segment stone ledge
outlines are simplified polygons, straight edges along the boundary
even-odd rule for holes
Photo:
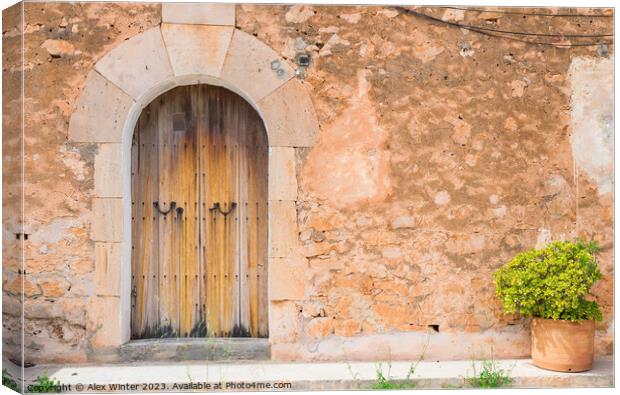
[[[270,360],[270,347],[269,340],[265,338],[180,338],[178,339],[148,339],[131,341],[120,347],[120,359],[127,362],[144,361],[159,361],[216,360],[220,361],[233,360]]]
[[[249,362],[214,363],[203,361],[191,363],[138,363],[109,365],[42,365],[25,369],[26,381],[31,382],[39,375],[46,371],[55,379],[59,379],[63,384],[94,383],[103,384],[136,383],[164,383],[171,386],[175,383],[182,384],[194,383],[247,382],[290,382],[292,386],[291,390],[366,389],[376,382],[376,371],[380,362],[299,363]],[[503,369],[511,369],[510,375],[514,380],[512,387],[526,388],[613,387],[614,383],[613,358],[603,357],[596,360],[591,371],[579,373],[566,373],[554,372],[536,368],[529,359],[497,361]],[[466,388],[465,379],[473,375],[472,361],[421,361],[417,366],[412,377],[416,389],[427,388]],[[412,362],[391,362],[390,377],[393,381],[404,381]],[[383,373],[387,374],[387,361],[382,361]],[[206,339],[195,339],[202,342]],[[476,363],[479,369],[480,361]]]

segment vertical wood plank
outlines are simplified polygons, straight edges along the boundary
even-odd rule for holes
[[[137,279],[141,276],[141,268],[139,264],[141,261],[141,242],[142,226],[140,204],[141,195],[140,190],[141,184],[140,169],[139,165],[140,161],[140,122],[137,122],[132,138],[131,163],[131,190],[132,242],[131,251],[132,255],[131,270],[131,337],[136,339],[140,334],[140,329],[142,324],[140,318],[142,307],[142,300],[139,296],[142,282]]]
[[[268,151],[267,135],[262,122],[254,112],[254,133],[257,137],[257,158],[256,163],[257,175],[256,173],[257,194],[256,199],[258,203],[258,240],[257,252],[258,256],[257,261],[257,286],[258,320],[257,337],[268,337],[268,279],[267,275],[268,255]]]
[[[171,305],[174,301],[169,282],[170,271],[172,267],[172,250],[171,246],[173,230],[171,222],[173,222],[174,212],[163,215],[156,208],[154,214],[157,218],[158,230],[158,268],[159,272],[158,285],[160,301],[158,306],[160,319],[158,333],[159,337],[169,336],[176,331],[171,314]],[[160,210],[171,210],[171,203],[174,199],[170,191],[171,183],[171,177],[174,171],[170,146],[172,142],[173,126],[173,114],[174,108],[163,97],[157,110],[158,116],[157,128],[151,132],[157,135],[157,143],[158,189],[156,199]]]

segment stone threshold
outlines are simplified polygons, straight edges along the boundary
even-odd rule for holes
[[[119,350],[120,361],[125,362],[161,361],[165,362],[176,361],[180,362],[189,361],[269,361],[271,356],[269,338],[239,338],[178,338],[133,340],[121,346]]]
[[[27,384],[45,372],[63,384],[71,386],[71,392],[127,392],[162,391],[180,392],[191,391],[206,392],[210,391],[275,390],[328,390],[369,389],[375,383],[379,368],[391,381],[404,382],[412,362],[346,362],[288,363],[266,361],[229,363],[211,362],[163,363],[135,363],[100,365],[80,365],[72,366],[42,365],[26,369]],[[591,387],[614,387],[613,361],[611,357],[596,359],[592,371],[577,373],[562,373],[536,368],[529,359],[496,361],[513,380],[511,387],[526,388]],[[410,379],[416,389],[468,388],[467,379],[474,376],[474,363],[478,372],[481,368],[481,361],[420,361]],[[274,388],[274,383],[286,383],[283,388]],[[250,384],[249,388],[240,388],[239,383]]]

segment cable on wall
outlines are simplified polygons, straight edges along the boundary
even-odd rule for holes
[[[516,15],[531,16],[554,17],[580,17],[595,18],[600,17],[609,18],[613,18],[613,15],[599,14],[561,14],[539,13],[534,12],[530,13],[526,12],[511,11],[499,10],[488,10],[476,8],[463,7],[445,6],[441,6],[437,8],[469,11],[476,12],[483,12],[501,14]]]
[[[506,34],[511,34],[521,36],[546,37],[563,38],[595,38],[612,37],[614,34],[584,35],[554,34],[542,33],[518,32],[487,28],[479,26],[470,25],[447,21],[428,14],[400,6],[392,7],[401,13],[403,13],[416,16],[436,22],[472,31],[492,37],[509,39],[509,40],[522,42],[530,44],[551,46],[564,48],[588,46],[609,45],[613,45],[613,41],[603,41],[580,43],[573,43],[567,44],[539,41],[525,40],[514,37],[507,36]]]

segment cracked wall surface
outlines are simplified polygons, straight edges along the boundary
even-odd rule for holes
[[[236,5],[236,27],[266,43],[289,62],[302,50],[313,57],[302,84],[311,97],[321,129],[313,148],[295,148],[298,192],[297,206],[298,244],[287,261],[305,280],[291,283],[302,297],[273,301],[270,309],[272,358],[286,360],[412,359],[425,347],[427,358],[469,358],[472,354],[493,352],[496,358],[529,356],[529,320],[504,315],[495,296],[491,273],[519,252],[557,239],[594,238],[604,247],[599,261],[604,277],[593,289],[605,317],[597,326],[596,349],[602,355],[613,351],[613,244],[612,240],[613,48],[541,46],[475,33],[402,13],[390,7]],[[24,186],[25,232],[31,235],[25,245],[25,359],[34,362],[85,362],[107,341],[99,325],[108,312],[96,299],[95,243],[90,237],[93,214],[95,144],[68,142],[68,123],[89,71],[109,51],[131,37],[161,23],[160,4],[104,3],[26,3],[24,28],[25,126]],[[551,18],[425,8],[425,12],[444,20],[510,30],[592,33],[612,30],[611,18]],[[13,218],[5,216],[3,291],[6,299],[3,318],[5,339],[16,331],[20,282],[17,260],[6,261],[7,254],[15,253]],[[5,114],[17,114],[18,101],[13,100],[19,64],[19,28],[9,9],[5,13],[4,46]],[[20,137],[5,133],[17,120],[4,115],[4,208],[9,208],[20,180],[15,177],[16,156],[6,148]],[[13,342],[6,353],[15,353],[19,345]],[[580,13],[604,12],[581,8]]]

